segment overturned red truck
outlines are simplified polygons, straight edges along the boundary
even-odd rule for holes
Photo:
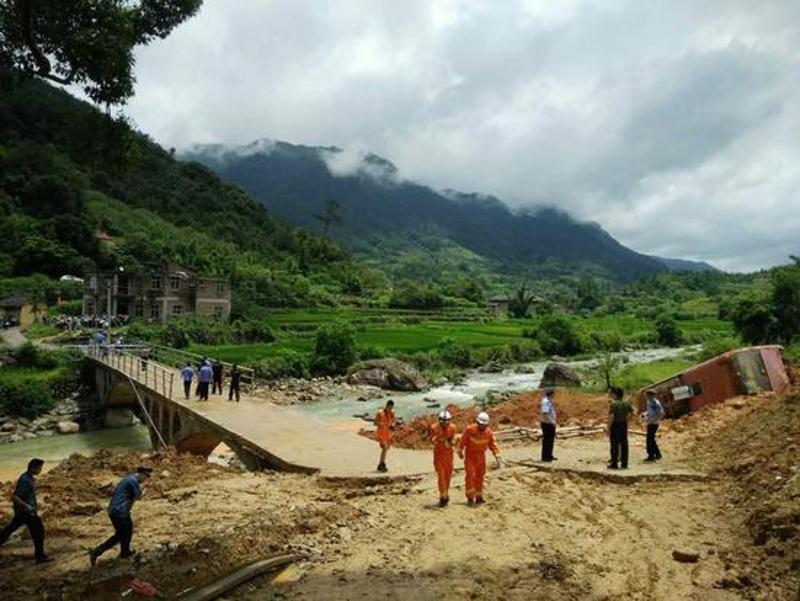
[[[735,396],[770,391],[782,394],[788,391],[790,383],[783,359],[783,347],[776,345],[767,345],[735,349],[715,357],[644,389],[654,391],[664,406],[667,417],[676,417],[710,404],[718,403]]]

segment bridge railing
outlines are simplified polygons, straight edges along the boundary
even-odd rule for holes
[[[176,372],[171,369],[151,360],[130,352],[118,352],[108,346],[94,345],[81,346],[81,351],[86,355],[124,373],[141,384],[167,398],[171,399],[173,394]]]
[[[182,368],[187,362],[191,362],[197,367],[203,359],[207,358],[206,356],[190,352],[156,344],[148,344],[147,346],[150,351],[151,357],[158,360],[162,364],[173,366],[178,369]],[[240,372],[240,385],[242,390],[250,392],[256,387],[256,377],[253,369],[237,365]],[[233,364],[224,361],[220,361],[223,367],[225,377],[229,379]]]

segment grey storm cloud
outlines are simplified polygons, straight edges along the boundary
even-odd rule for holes
[[[556,205],[581,219],[597,221],[622,242],[642,252],[708,261],[723,269],[750,270],[781,263],[800,248],[800,2],[732,0],[689,1],[590,0],[407,0],[403,2],[293,0],[206,0],[200,13],[165,40],[137,50],[137,94],[125,110],[140,128],[164,145],[184,148],[196,143],[244,144],[260,138],[351,149],[348,158],[370,150],[396,163],[402,177],[445,188],[496,195],[513,207]]]

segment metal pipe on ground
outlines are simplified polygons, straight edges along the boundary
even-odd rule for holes
[[[211,601],[218,598],[234,588],[263,574],[274,571],[289,565],[299,558],[295,555],[279,555],[263,559],[239,568],[212,583],[197,589],[186,592],[177,596],[177,601]]]

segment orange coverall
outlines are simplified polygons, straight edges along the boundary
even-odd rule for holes
[[[377,428],[376,437],[382,449],[388,449],[390,445],[391,435],[391,429],[395,424],[395,416],[394,411],[383,407],[377,414],[375,420]]]
[[[487,449],[491,450],[495,457],[501,457],[501,452],[496,443],[493,432],[488,426],[482,431],[478,428],[478,424],[472,423],[464,430],[459,443],[459,449],[464,451],[465,483],[466,498],[473,501],[476,497],[482,497],[483,484],[486,466],[485,455]]]
[[[454,446],[456,442],[456,428],[454,424],[449,423],[443,428],[437,423],[431,425],[431,439],[434,444],[433,457],[434,455],[434,465],[438,479],[438,486],[440,498],[445,499],[449,497],[449,489],[454,467]]]

